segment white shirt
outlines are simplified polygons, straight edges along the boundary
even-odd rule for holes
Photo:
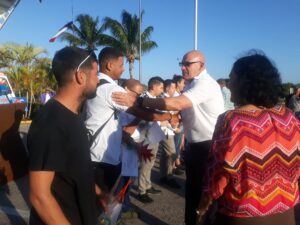
[[[222,96],[223,94],[224,103],[225,111],[234,109],[234,105],[231,101],[231,93],[229,89],[225,86],[221,88]]]
[[[46,104],[51,98],[50,94],[47,92],[45,95],[45,100],[44,104]]]
[[[175,90],[174,95],[171,97],[177,97],[181,95],[182,94],[176,91],[178,90]]]
[[[117,117],[120,111],[126,111],[127,107],[119,105],[112,101],[111,96],[113,92],[121,91],[126,92],[123,88],[117,85],[115,81],[108,76],[102,73],[99,74],[99,79],[104,79],[110,82],[99,86],[97,89],[97,93],[96,97],[87,101],[86,108],[86,113],[87,117],[86,124],[87,129],[91,131],[93,135],[107,120],[107,123],[100,133],[96,137],[94,142],[91,147],[91,160],[97,162],[102,162],[110,164],[115,165],[119,164],[121,159],[121,150],[122,128]],[[117,115],[110,116],[115,113]]]
[[[161,126],[162,131],[163,131],[166,136],[174,136],[175,134],[175,129],[173,128],[172,127],[170,123],[168,123],[167,126]],[[164,92],[164,97],[171,97],[169,94],[165,93]],[[173,112],[171,111],[169,112],[173,114]]]
[[[185,96],[191,101],[193,105],[191,108],[185,109],[181,111],[183,125],[184,129],[184,133],[189,143],[194,143],[201,142],[212,139],[212,134],[213,134],[216,122],[219,115],[224,112],[224,103],[223,98],[219,84],[209,75],[205,68],[199,75],[194,78],[192,82],[186,85],[183,95]]]

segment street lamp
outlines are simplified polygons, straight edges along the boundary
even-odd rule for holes
[[[195,34],[194,35],[194,49],[197,50],[198,36],[198,0],[195,0],[195,16],[194,21],[195,19],[194,26],[195,24],[194,30]]]

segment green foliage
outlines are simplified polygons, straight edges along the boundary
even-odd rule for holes
[[[12,84],[14,90],[17,95],[22,96],[26,96],[28,93],[30,98],[29,101],[35,102],[39,95],[47,88],[56,89],[56,84],[51,73],[51,59],[40,56],[45,54],[48,52],[46,50],[41,48],[37,48],[30,44],[22,45],[17,44],[13,43],[7,43],[0,46],[0,59],[1,71],[5,73],[9,78]]]
[[[98,46],[100,46],[104,44],[102,43],[103,37],[103,29],[100,25],[99,22],[99,18],[94,19],[90,16],[85,14],[81,14],[76,17],[76,23],[77,21],[79,25],[79,29],[74,26],[72,32],[66,32],[62,34],[59,38],[61,41],[67,41],[71,47],[72,46],[73,46],[85,48],[90,50],[94,50]]]
[[[140,25],[144,11],[143,11],[140,19],[137,15],[132,15],[125,10],[121,14],[121,23],[109,17],[104,18],[103,28],[109,31],[111,35],[107,35],[103,37],[103,41],[106,45],[114,47],[120,49],[126,57],[127,61],[129,64],[129,69],[130,77],[133,78],[133,65],[135,60],[139,60],[139,47],[140,41],[139,37],[140,29]],[[152,26],[148,26],[141,34],[141,50],[142,54],[146,53],[153,49],[157,47],[156,42],[150,40],[150,36],[154,29]]]
[[[133,65],[135,60],[139,60],[139,35],[141,18],[136,15],[132,15],[124,10],[122,13],[120,22],[109,17],[105,17],[101,26],[98,17],[94,18],[85,14],[81,14],[76,17],[76,21],[79,25],[78,29],[74,25],[72,31],[66,32],[58,38],[62,41],[67,41],[70,46],[75,46],[93,50],[100,46],[110,46],[121,50],[129,63],[129,69],[130,77],[132,78]],[[149,25],[141,34],[141,47],[142,55],[157,47],[157,43],[149,39],[153,31],[153,27]],[[108,34],[103,32],[108,31]]]

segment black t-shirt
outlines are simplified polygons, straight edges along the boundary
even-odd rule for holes
[[[55,176],[51,188],[53,194],[63,211],[66,217],[72,225],[96,225],[96,204],[95,189],[88,142],[87,131],[81,118],[69,110],[57,101],[52,98],[38,113],[32,123],[28,133],[29,163],[29,171],[55,171]],[[30,224],[43,224],[35,210],[31,208]]]

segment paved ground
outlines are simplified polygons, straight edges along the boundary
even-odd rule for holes
[[[157,184],[159,177],[157,165],[154,167],[153,175],[154,186],[162,190],[161,195],[151,195],[155,202],[148,204],[143,204],[136,199],[137,194],[135,186],[131,193],[131,199],[133,204],[139,213],[139,218],[126,221],[125,224],[132,225],[146,225],[144,224],[153,225],[183,225],[184,205],[184,189],[177,190],[164,187]],[[0,225],[23,225],[28,224],[29,212],[28,191],[28,177],[23,177],[15,182],[11,182],[7,185],[0,187]],[[177,180],[184,186],[185,175],[180,176],[176,176]]]
[[[150,204],[143,204],[136,199],[137,194],[136,189],[133,189],[131,193],[131,199],[133,204],[139,213],[139,218],[127,221],[125,225],[184,225],[184,188],[179,189],[181,190],[167,188],[158,184],[159,179],[158,166],[157,162],[152,173],[153,182],[156,187],[162,190],[162,194],[151,196],[154,200],[154,202]],[[8,185],[0,186],[0,225],[24,225],[28,224],[29,212],[30,205],[28,201],[28,177],[24,177],[13,182],[9,182]],[[175,176],[181,185],[184,186],[185,175]],[[296,211],[297,225],[300,225],[300,207],[297,207]],[[20,129],[23,135],[26,135],[27,127],[21,125]]]
[[[183,217],[184,213],[184,188],[178,190],[167,188],[158,184],[159,175],[158,174],[158,168],[155,166],[153,173],[154,186],[162,190],[162,195],[153,195],[154,202],[150,204],[143,204],[136,199],[137,194],[135,189],[131,191],[131,199],[133,204],[139,213],[139,218],[131,220],[127,220],[123,225],[183,225],[184,221]],[[26,176],[14,182],[10,182],[8,185],[0,187],[0,225],[24,225],[28,224],[29,213],[28,190],[28,180]],[[296,209],[297,225],[300,225],[300,207]],[[183,186],[185,177],[184,175],[180,176],[176,176],[176,178]]]

